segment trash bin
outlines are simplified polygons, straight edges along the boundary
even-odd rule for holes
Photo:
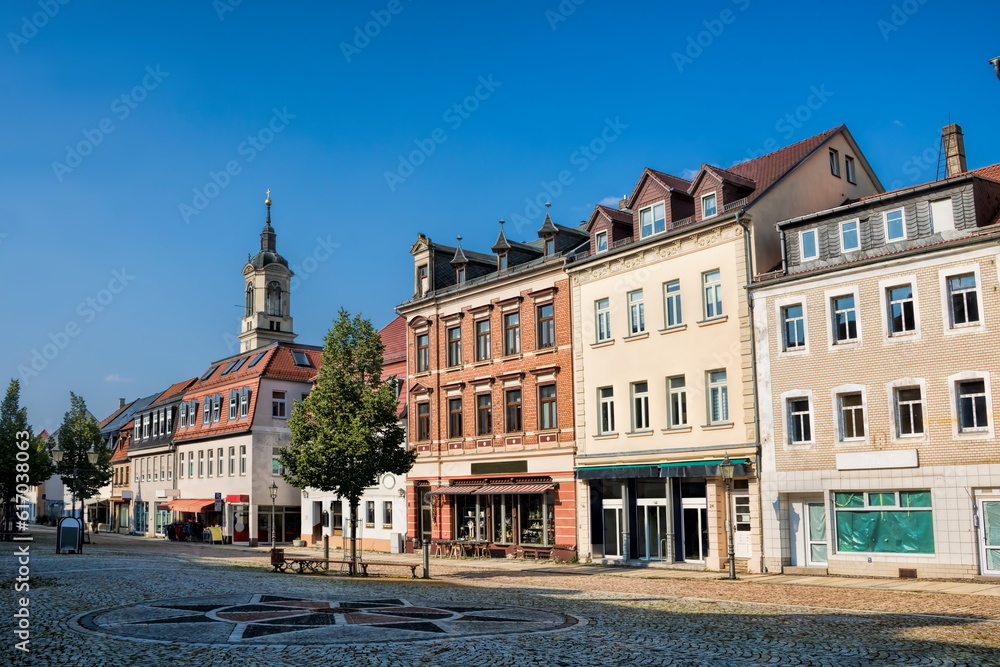
[[[272,548],[270,551],[270,564],[275,567],[282,564],[284,561],[284,548]]]

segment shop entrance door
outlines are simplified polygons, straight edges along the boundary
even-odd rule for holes
[[[604,554],[606,558],[623,558],[622,546],[623,510],[621,505],[621,501],[612,504],[606,501],[603,510],[604,544]]]
[[[826,565],[828,557],[826,518],[825,504],[821,502],[811,502],[805,504],[806,512],[806,532],[807,538],[806,551],[807,565]]]
[[[982,574],[1000,575],[1000,499],[982,499],[979,501],[981,540],[981,550]]]
[[[230,507],[233,514],[233,542],[248,544],[250,540],[249,513],[249,507],[245,505],[239,505]]]
[[[638,556],[640,560],[664,560],[668,557],[667,520],[667,510],[664,499],[652,501],[639,499],[637,507],[638,531],[637,540]]]

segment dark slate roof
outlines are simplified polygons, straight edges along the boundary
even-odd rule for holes
[[[119,430],[133,418],[136,412],[143,410],[160,397],[160,392],[143,398],[137,399],[130,404],[105,426],[101,430],[102,435],[109,435],[114,432]]]
[[[550,215],[547,212],[545,218],[541,227],[537,233],[540,238],[550,234],[554,234],[559,231],[551,219]]]

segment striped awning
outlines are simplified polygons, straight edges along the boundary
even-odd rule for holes
[[[476,485],[466,485],[462,486],[433,487],[428,495],[438,494],[443,495],[462,495],[471,494],[478,491],[481,487]]]
[[[204,511],[209,508],[214,509],[215,499],[176,499],[160,505],[158,509],[165,509],[182,512],[192,512],[199,513]]]
[[[553,483],[545,483],[541,484],[524,484],[502,485],[488,485],[478,488],[475,492],[476,495],[492,494],[538,494],[553,489],[556,485]]]

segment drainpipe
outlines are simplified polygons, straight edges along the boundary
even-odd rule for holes
[[[763,518],[763,504],[762,488],[760,476],[760,436],[758,386],[756,358],[756,339],[755,332],[753,295],[751,291],[754,276],[752,251],[749,226],[741,218],[746,209],[742,209],[736,213],[735,221],[743,228],[745,260],[747,274],[746,293],[749,327],[749,342],[751,349],[752,395],[756,457],[754,463],[758,480],[757,489],[759,516]],[[761,519],[759,537],[759,572],[764,573],[764,545],[763,522]],[[782,266],[784,269],[784,246],[782,238]]]

